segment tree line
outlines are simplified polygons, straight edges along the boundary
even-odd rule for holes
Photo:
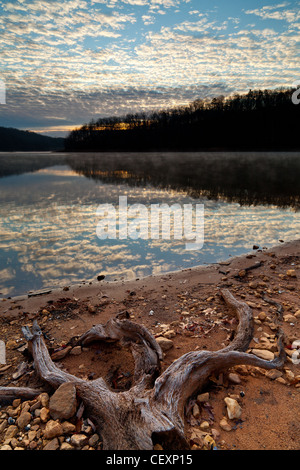
[[[123,116],[102,117],[72,131],[65,140],[65,150],[70,151],[187,151],[212,150],[294,150],[299,149],[299,141],[298,136],[300,112],[300,105],[295,105],[292,101],[292,95],[295,89],[281,89],[272,90],[251,90],[246,94],[235,94],[229,97],[219,96],[212,99],[198,99],[186,106],[143,113],[128,114]]]

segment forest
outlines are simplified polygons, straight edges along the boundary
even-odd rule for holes
[[[25,131],[13,128],[0,127],[0,152],[25,151],[55,151],[64,149],[64,138],[55,138],[48,136],[29,131]]]
[[[65,151],[162,151],[239,150],[299,150],[298,134],[299,130],[300,106],[293,103],[292,96],[296,89],[279,89],[274,90],[251,90],[246,94],[235,94],[229,97],[219,96],[212,99],[198,99],[186,106],[143,113],[129,114],[122,116],[102,117],[72,131],[65,140]]]

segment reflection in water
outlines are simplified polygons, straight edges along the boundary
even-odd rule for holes
[[[233,154],[219,154],[204,155],[188,154],[183,155],[165,154],[135,155],[131,154],[73,155],[60,154],[59,165],[48,167],[43,154],[36,172],[0,178],[0,291],[2,296],[15,295],[34,289],[91,280],[95,280],[98,274],[105,274],[107,279],[140,277],[217,261],[251,251],[253,245],[270,246],[277,244],[279,239],[291,240],[299,237],[299,216],[295,209],[299,208],[299,156],[295,154],[273,154],[259,155],[243,154],[236,160]],[[158,203],[174,204],[205,203],[205,242],[201,251],[187,252],[184,240],[99,240],[96,235],[97,216],[96,211],[99,204],[109,203],[117,205],[120,195],[128,196],[128,204],[139,203],[147,205]],[[241,175],[246,172],[244,180]]]
[[[80,155],[71,155],[67,160],[68,164],[77,172],[91,178],[112,183],[125,182],[132,186],[140,186],[149,185],[160,188],[184,191],[192,197],[196,198],[204,196],[210,199],[220,199],[241,204],[271,204],[280,207],[300,208],[300,153],[227,153],[188,153],[108,154],[85,154],[83,159]]]

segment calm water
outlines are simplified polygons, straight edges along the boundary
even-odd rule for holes
[[[133,278],[219,261],[251,251],[254,244],[267,247],[278,244],[280,240],[288,241],[299,238],[300,232],[300,154],[278,154],[251,154],[220,153],[208,154],[19,154],[0,154],[0,297],[19,295],[33,290],[86,281],[96,281],[98,274],[104,274],[108,280]],[[201,250],[189,251],[185,250],[185,240],[143,239],[101,240],[97,237],[96,228],[99,218],[95,211],[100,204],[118,205],[120,196],[127,196],[129,205],[138,203],[150,208],[150,204],[204,204],[204,244]]]

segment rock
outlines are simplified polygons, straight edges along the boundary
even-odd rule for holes
[[[24,429],[30,422],[32,417],[31,413],[27,412],[28,411],[23,411],[20,415],[18,419],[17,420],[17,424],[19,428],[20,429]]]
[[[223,417],[219,424],[220,424],[221,429],[222,429],[228,432],[232,430],[232,428],[225,417]]]
[[[300,310],[297,310],[294,314],[294,315],[297,319],[300,318]]]
[[[292,270],[287,270],[286,273],[287,276],[291,277],[295,278],[293,277],[297,277],[296,272],[294,269],[290,269]]]
[[[280,371],[276,369],[273,370],[267,371],[265,375],[272,380],[274,380],[280,377],[282,377],[283,373]]]
[[[52,439],[55,437],[61,436],[63,434],[63,430],[62,425],[57,421],[51,420],[47,422],[46,427],[44,431],[44,435],[45,439]]]
[[[52,396],[49,403],[50,414],[53,419],[67,420],[74,416],[77,406],[76,393],[76,389],[73,383],[65,383],[60,386]]]
[[[197,397],[197,402],[200,403],[206,402],[209,401],[209,392],[204,392],[206,393],[199,394]]]
[[[97,278],[98,281],[100,281],[104,279],[105,279],[105,275],[98,275]]]
[[[40,401],[42,407],[48,407],[49,405],[49,401],[50,399],[48,393],[44,392],[42,393],[37,397],[38,401]]]
[[[258,357],[269,361],[274,359],[274,353],[270,351],[262,349],[252,349],[252,353]]]
[[[210,425],[208,421],[204,421],[200,423],[200,429],[203,431],[208,431],[210,427]]]
[[[241,382],[241,380],[238,374],[233,373],[229,373],[228,375],[228,379],[231,383],[236,384],[240,384]]]
[[[74,450],[74,447],[67,442],[63,442],[61,445],[60,450]]]
[[[50,416],[50,410],[48,408],[44,407],[40,410],[39,416],[42,422],[45,423],[49,420]]]
[[[4,444],[4,445],[0,447],[0,450],[13,450],[8,444]]]
[[[259,312],[258,317],[259,320],[261,321],[265,321],[267,317],[267,314],[266,313],[262,311],[263,312]]]
[[[57,438],[54,438],[43,447],[43,450],[58,450],[60,446],[59,442]]]
[[[89,439],[88,444],[93,447],[97,445],[100,440],[99,435],[95,433],[95,434],[92,435]]]
[[[200,410],[198,404],[197,406],[197,402],[193,407],[193,414],[194,418],[198,419],[200,416]]]
[[[166,339],[170,339],[176,336],[176,332],[173,330],[168,330],[163,333],[163,337],[168,338]]]
[[[82,353],[82,349],[81,346],[75,346],[75,347],[71,349],[70,354],[71,355],[80,355]]]
[[[217,429],[213,428],[212,427],[211,432],[212,436],[215,441],[219,439],[220,437],[220,433]]]
[[[153,449],[153,450],[158,451],[164,450],[163,449],[163,447],[159,444],[155,444],[154,448]]]
[[[167,351],[173,347],[173,341],[169,339],[165,338],[161,336],[159,337],[157,337],[156,340],[160,347],[161,347],[162,351]]]
[[[76,431],[76,426],[73,424],[67,421],[65,421],[61,423],[62,426],[63,434],[71,434],[71,433]]]
[[[227,397],[224,400],[227,406],[227,411],[229,419],[239,419],[241,415],[242,411],[242,410],[238,402],[234,399]]]
[[[283,319],[286,323],[287,322],[293,323],[297,321],[297,317],[293,315],[289,314],[285,315],[284,314]]]
[[[80,448],[88,444],[89,437],[84,434],[75,434],[71,436],[70,443],[76,447],[76,448]]]
[[[18,432],[18,427],[15,425],[10,425],[7,429],[4,436],[4,441],[9,440],[16,436]]]

